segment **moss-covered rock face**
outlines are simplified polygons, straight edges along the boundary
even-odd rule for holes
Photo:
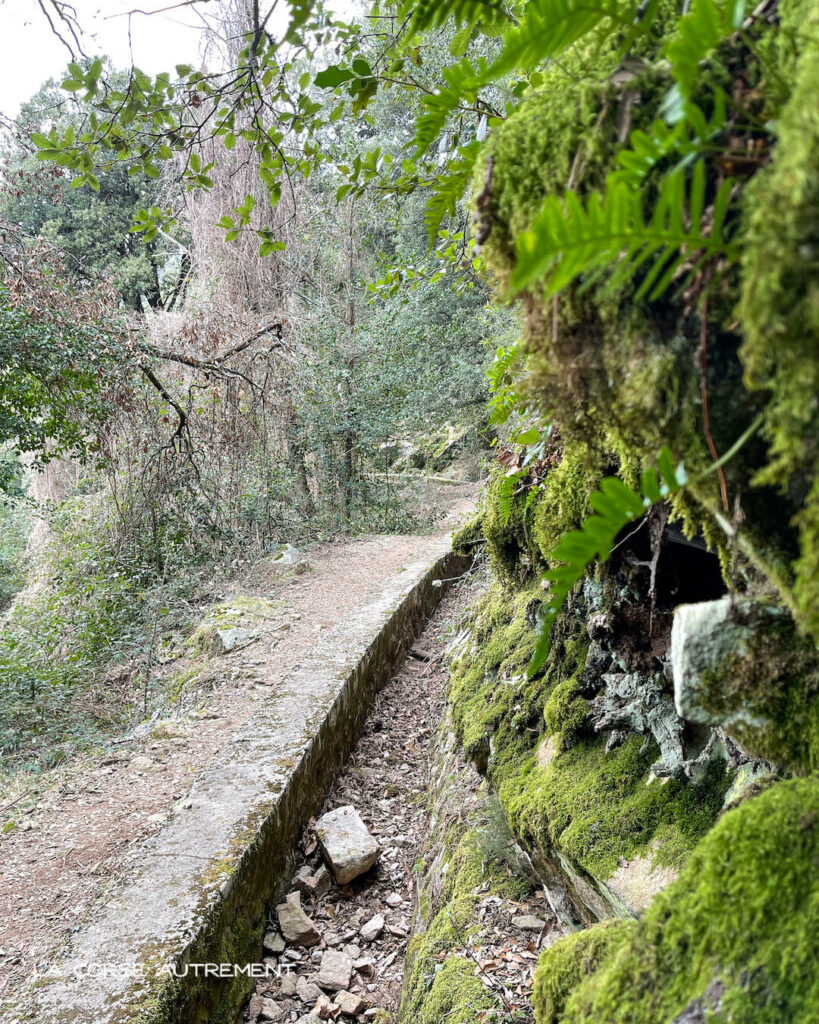
[[[743,212],[733,214],[736,228],[748,242],[742,268],[720,269],[705,312],[671,289],[660,301],[637,298],[636,283],[613,290],[581,281],[547,300],[537,286],[522,295],[529,373],[522,384],[535,408],[559,427],[564,443],[582,442],[598,472],[613,471],[632,481],[665,444],[690,470],[701,471],[713,462],[704,426],[703,391],[708,395],[711,434],[718,453],[725,453],[763,410],[767,431],[748,442],[724,468],[729,504],[740,494],[744,517],[736,580],[758,590],[760,572],[802,624],[819,638],[815,542],[819,526],[819,485],[811,489],[819,462],[819,324],[810,254],[817,243],[819,117],[808,98],[816,88],[815,5],[788,0],[780,5],[783,28],[755,24],[756,37],[730,40],[695,86],[695,100],[710,117],[715,84],[730,92],[741,77],[759,122],[781,120],[780,141],[771,164],[746,191]],[[496,132],[492,143],[486,259],[504,290],[514,266],[516,238],[532,221],[546,196],[602,188],[634,129],[650,132],[670,85],[666,64],[656,60],[663,43],[663,19],[645,39],[626,67],[618,67],[616,49],[575,49],[544,72],[543,84]],[[715,473],[675,497],[674,508],[690,533],[699,531],[710,543],[725,548],[725,505]],[[504,571],[514,574],[513,551],[504,552]],[[555,539],[541,531],[544,545]],[[651,171],[657,181],[665,167]]]
[[[813,643],[799,636],[789,615],[770,605],[747,600],[734,602],[723,600],[678,608],[672,632],[672,659],[677,707],[686,720],[720,725],[750,753],[799,775],[819,768],[819,657]]]
[[[770,447],[770,463],[760,471],[758,480],[771,483],[805,503],[798,515],[800,530],[800,554],[795,567],[795,592],[798,611],[815,636],[819,637],[819,468],[819,278],[815,272],[819,246],[819,110],[815,101],[819,84],[819,11],[814,3],[784,3],[782,38],[776,55],[785,76],[794,83],[790,98],[778,118],[778,141],[771,164],[750,184],[745,197],[747,227],[740,312],[746,333],[742,351],[748,386],[771,393],[765,412],[765,428]]]
[[[404,1024],[438,1024],[442,1021],[474,1024],[481,1012],[498,1008],[497,1000],[476,975],[474,960],[465,954],[465,943],[478,950],[493,937],[480,932],[479,907],[489,894],[501,900],[521,900],[530,890],[530,882],[495,855],[494,846],[507,852],[510,836],[501,815],[491,813],[497,806],[494,796],[473,791],[484,786],[460,759],[453,743],[439,740],[430,811],[437,824],[425,853],[424,863],[417,866],[421,896],[408,953],[399,1020]]]
[[[545,677],[530,681],[525,668],[535,643],[540,590],[538,584],[509,594],[495,584],[475,610],[470,637],[452,666],[450,697],[454,718],[464,749],[495,786],[515,834],[568,884],[582,916],[592,919],[614,913],[627,915],[642,908],[643,898],[609,883],[625,863],[644,856],[651,866],[643,878],[657,890],[673,876],[660,869],[679,867],[717,818],[734,774],[720,757],[704,762],[695,779],[658,779],[652,774],[661,752],[651,733],[632,735],[612,748],[609,734],[594,732],[592,695],[602,682],[588,659],[590,642],[586,625],[590,602],[579,597],[573,610],[559,619]],[[606,589],[600,584],[590,589],[598,594]]]
[[[560,1024],[567,1000],[573,991],[600,968],[601,964],[611,958],[615,952],[621,948],[635,927],[634,922],[622,920],[602,922],[562,939],[542,954],[536,974],[533,1000],[537,1024]]]
[[[622,945],[589,977],[565,967],[568,950],[559,943],[542,958],[538,972],[538,1022],[558,1020],[563,1024],[652,1024],[679,1019],[750,1024],[807,1024],[816,1020],[819,1009],[819,870],[819,782],[815,778],[785,781],[727,813],[696,850],[677,881],[657,897],[643,919],[623,939]],[[548,1016],[550,1005],[545,993],[556,989],[562,999],[566,983],[578,980],[558,1016]]]

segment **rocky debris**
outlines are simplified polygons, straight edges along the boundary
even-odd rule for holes
[[[540,918],[530,915],[520,915],[512,918],[512,926],[523,931],[528,931],[541,932],[546,926],[546,922]]]
[[[369,943],[378,938],[384,928],[385,920],[382,915],[378,914],[371,918],[368,922],[361,927],[359,934],[362,940]]]
[[[334,1001],[344,1016],[356,1016],[364,1010],[365,1006],[364,1000],[358,995],[347,991],[340,991],[336,993]]]
[[[286,944],[284,938],[279,932],[271,930],[266,933],[263,940],[263,949],[265,953],[272,956],[276,956],[282,954],[286,948]]]
[[[315,925],[300,906],[300,894],[296,892],[288,895],[285,902],[276,908],[280,929],[287,942],[296,945],[309,947],[319,943],[321,937]]]
[[[323,955],[317,980],[318,985],[322,988],[334,992],[347,989],[350,983],[353,970],[353,959],[344,952],[333,950],[327,950]]]
[[[296,994],[303,1003],[314,1004],[323,994],[315,982],[304,976],[300,976],[297,980],[296,987]]]
[[[293,887],[299,890],[302,896],[306,898],[324,896],[330,889],[332,883],[330,873],[323,864],[314,870],[308,865],[301,865],[293,880]]]
[[[255,995],[251,998],[250,1011],[251,1020],[274,1022],[283,1021],[286,1011],[271,999]]]
[[[347,884],[370,869],[376,862],[381,852],[379,845],[370,833],[354,806],[346,805],[324,814],[316,824],[316,830],[323,853],[332,870],[338,885]]]
[[[229,627],[217,629],[214,653],[222,655],[243,649],[259,639],[259,631],[243,627]]]
[[[430,631],[423,647],[433,649],[430,659],[409,659],[397,677],[382,690],[352,758],[338,777],[324,809],[351,806],[359,809],[369,825],[367,833],[382,853],[371,870],[337,886],[323,863],[317,822],[311,822],[303,833],[291,898],[319,931],[321,940],[308,950],[289,941],[283,953],[275,955],[281,968],[295,978],[295,995],[290,994],[293,982],[272,977],[257,980],[256,995],[275,1000],[286,1011],[285,1024],[313,1024],[330,1020],[366,1024],[397,1010],[409,937],[414,895],[413,869],[429,825],[425,815],[417,813],[429,791],[429,749],[442,717],[445,676],[438,657],[445,644]],[[510,938],[509,917],[529,914],[546,918],[548,909],[542,900],[535,905],[496,906],[488,902],[485,914],[499,934],[496,968],[486,964],[487,973],[503,972],[504,985],[524,981],[523,992],[528,992],[528,972],[538,955],[533,950],[538,935],[518,931]],[[329,968],[334,962],[341,970],[329,977]],[[272,921],[267,935],[278,934]],[[447,598],[436,615],[445,614]],[[322,992],[321,981],[331,982]]]

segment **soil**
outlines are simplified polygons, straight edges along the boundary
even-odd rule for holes
[[[205,686],[195,690],[195,707],[185,714],[154,725],[152,729],[112,741],[104,755],[75,758],[38,777],[35,789],[4,805],[1,821],[14,816],[15,828],[0,837],[0,904],[4,909],[0,940],[0,1002],[12,995],[81,924],[139,859],[141,845],[161,828],[175,802],[183,800],[194,777],[209,766],[236,730],[254,713],[254,703],[267,689],[299,665],[319,633],[374,596],[384,581],[407,565],[428,556],[474,507],[477,484],[446,486],[447,513],[436,532],[428,535],[384,535],[317,545],[304,549],[310,568],[302,574],[280,574],[259,565],[220,599],[245,594],[283,602],[283,616],[256,643],[220,657]]]

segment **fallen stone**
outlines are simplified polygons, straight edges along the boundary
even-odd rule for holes
[[[374,973],[375,965],[375,960],[369,957],[354,960],[354,968],[359,974],[366,975],[370,975]]]
[[[354,807],[348,805],[329,812],[321,817],[317,823],[317,833],[323,853],[332,870],[338,884],[345,885],[368,870],[377,860],[381,851],[378,843],[370,833]]]
[[[336,1005],[340,1008],[342,1014],[346,1016],[355,1016],[363,1011],[365,1005],[363,999],[359,996],[347,991],[341,991],[336,993],[335,1000]]]
[[[316,889],[316,882],[309,865],[302,865],[299,869],[293,879],[292,886],[300,892],[302,896],[310,897]]]
[[[395,908],[399,906],[403,903],[403,899],[398,893],[392,893],[386,897],[385,901],[388,906],[392,908]]]
[[[361,956],[361,949],[357,944],[351,943],[346,943],[343,948],[343,951],[355,961]]]
[[[323,989],[334,992],[347,989],[351,979],[353,967],[352,959],[346,954],[337,950],[327,950],[322,960],[317,980],[318,985]]]
[[[545,926],[545,921],[531,915],[521,915],[512,918],[512,925],[520,930],[529,931],[541,931]]]
[[[298,1018],[295,1024],[321,1024],[321,1018],[311,1012]]]
[[[255,995],[251,999],[249,1010],[251,1020],[255,1020],[275,1022],[282,1021],[285,1016],[285,1010],[279,1006],[271,999]]]
[[[297,987],[297,978],[293,973],[289,972],[284,974],[281,981],[280,992],[281,996],[290,997],[296,995]]]
[[[382,915],[377,914],[362,926],[359,932],[361,939],[366,942],[371,942],[378,938],[384,928],[385,920]]]
[[[279,932],[271,930],[264,935],[263,946],[264,952],[274,956],[282,954],[286,948],[286,944],[284,938]]]
[[[283,568],[292,569],[299,575],[308,570],[309,564],[303,553],[293,546],[289,544],[285,544],[270,558],[269,563],[272,568],[276,569]]]
[[[320,935],[314,923],[300,907],[299,893],[292,893],[286,898],[286,902],[277,906],[276,910],[282,934],[287,941],[295,945],[310,946],[318,944],[320,940]]]
[[[296,995],[302,1002],[311,1004],[321,997],[322,993],[318,986],[313,981],[306,977],[300,976],[297,981],[296,988]]]
[[[329,892],[332,884],[330,873],[325,865],[321,864],[316,870],[314,874],[315,883],[315,895],[319,898]]]
[[[217,648],[216,653],[225,654],[245,648],[259,639],[259,631],[242,627],[219,628],[216,632]]]

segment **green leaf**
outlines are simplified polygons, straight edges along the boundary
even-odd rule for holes
[[[265,257],[277,251],[282,251],[286,249],[286,243],[279,240],[263,241],[259,248],[259,255]]]
[[[349,68],[333,65],[316,74],[314,81],[315,85],[320,88],[334,88],[357,77]]]

